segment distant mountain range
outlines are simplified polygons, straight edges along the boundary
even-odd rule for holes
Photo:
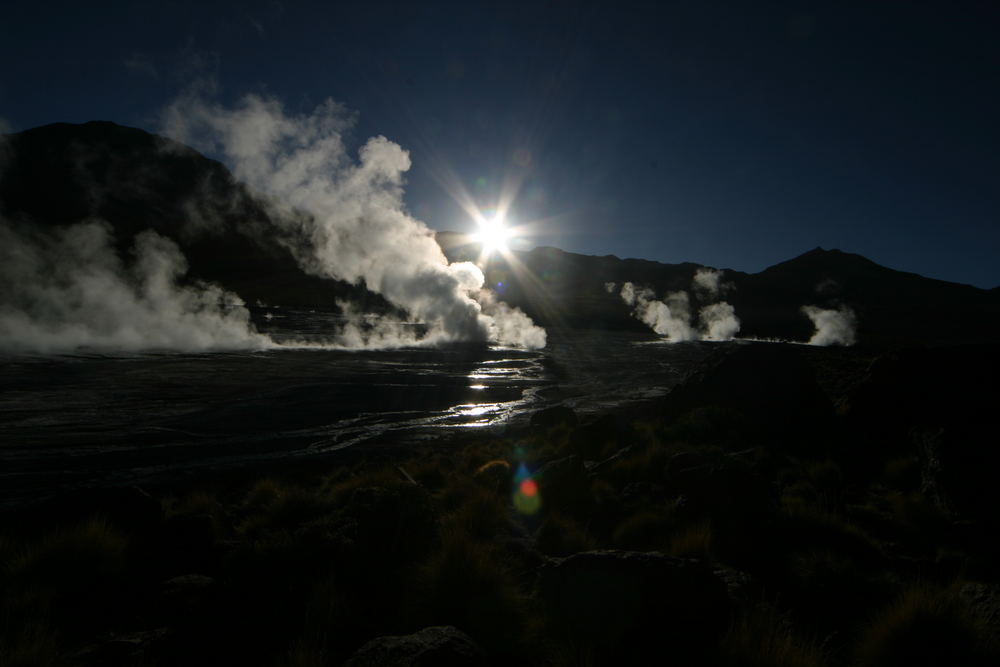
[[[119,254],[127,253],[136,234],[148,228],[177,242],[188,261],[190,278],[218,283],[240,295],[246,302],[329,308],[339,299],[350,299],[365,309],[383,311],[392,307],[362,286],[307,275],[275,236],[273,217],[288,211],[236,181],[224,165],[178,143],[140,130],[97,121],[76,125],[59,123],[4,136],[0,144],[0,215],[10,223],[44,229],[96,218],[109,222],[114,231]],[[814,327],[800,309],[807,304],[831,309],[846,305],[857,314],[859,343],[866,344],[929,344],[1000,341],[1000,289],[985,290],[889,269],[856,254],[818,248],[754,274],[724,269],[722,298],[733,306],[742,324],[740,335],[807,340]],[[509,304],[518,306],[542,326],[647,330],[617,294],[624,281],[653,289],[658,297],[681,290],[689,292],[694,312],[703,302],[691,284],[701,264],[666,264],[645,260],[579,255],[548,247],[512,252],[512,262],[495,255],[485,266],[488,281]],[[478,249],[462,234],[439,232],[436,238],[451,261],[477,257]]]

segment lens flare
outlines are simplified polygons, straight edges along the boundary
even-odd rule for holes
[[[510,236],[510,231],[506,226],[502,217],[498,215],[491,218],[485,218],[479,222],[479,231],[474,235],[474,239],[483,246],[483,254],[489,255],[498,251],[503,252],[508,249],[507,243]]]
[[[515,490],[513,494],[513,505],[516,511],[529,516],[537,513],[541,507],[541,500],[538,485],[523,462],[518,467],[514,478],[515,486]]]

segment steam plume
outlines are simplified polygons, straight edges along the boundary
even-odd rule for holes
[[[820,346],[839,345],[849,346],[854,344],[856,340],[856,317],[853,311],[845,305],[836,310],[820,308],[812,305],[802,306],[802,312],[811,319],[816,329],[808,344]]]
[[[623,284],[620,296],[633,310],[633,314],[641,321],[648,325],[658,334],[667,336],[674,341],[685,341],[697,339],[696,333],[690,326],[689,298],[685,292],[670,293],[664,301],[656,300],[654,291],[646,287],[636,288],[630,281]]]
[[[735,308],[730,304],[724,301],[704,306],[699,312],[699,319],[702,325],[703,339],[719,341],[730,340],[740,331],[740,321],[735,315]]]
[[[700,299],[706,301],[715,300],[722,294],[728,291],[732,288],[731,284],[721,282],[723,272],[719,270],[706,267],[697,270],[693,279],[692,287],[696,295]]]
[[[653,291],[647,287],[637,288],[632,282],[625,282],[619,295],[632,309],[633,315],[653,329],[656,333],[667,336],[677,342],[701,339],[719,341],[730,340],[739,332],[740,324],[732,305],[724,301],[709,304],[698,310],[700,328],[696,331],[691,325],[690,297],[686,291],[670,292],[663,301],[657,300]],[[692,288],[702,301],[716,298],[731,286],[720,282],[722,271],[704,268],[698,270],[693,278]],[[615,283],[606,283],[605,287],[611,294],[615,288]]]
[[[281,226],[282,240],[306,272],[367,285],[429,328],[422,342],[476,340],[533,348],[545,346],[545,332],[520,311],[498,302],[483,289],[484,278],[480,269],[471,263],[448,263],[427,226],[406,214],[403,204],[403,176],[410,166],[409,153],[383,136],[370,138],[352,158],[343,139],[355,118],[341,106],[328,99],[310,115],[288,115],[278,101],[250,95],[233,108],[226,108],[189,95],[167,108],[162,121],[166,135],[223,156],[239,178],[292,207],[275,216]],[[409,344],[414,341],[395,338],[390,323],[355,329],[348,332],[359,346]]]
[[[268,347],[271,340],[255,331],[249,320],[249,314],[237,296],[211,284],[183,286],[178,282],[188,267],[175,243],[149,230],[136,236],[129,262],[123,262],[115,252],[110,225],[96,221],[84,222],[47,233],[18,228],[0,219],[0,350],[7,352],[68,352],[82,347],[100,351],[163,349],[193,351]]]

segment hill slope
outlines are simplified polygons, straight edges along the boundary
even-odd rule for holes
[[[0,144],[0,216],[11,221],[45,229],[98,218],[111,224],[120,256],[128,253],[135,235],[149,228],[179,244],[189,265],[189,279],[219,283],[251,303],[259,301],[289,305],[332,307],[337,299],[348,298],[374,308],[386,308],[384,300],[362,288],[337,281],[306,275],[281,243],[272,219],[277,213],[267,200],[235,180],[226,167],[177,142],[136,129],[97,120],[79,125],[58,123],[6,136]]]

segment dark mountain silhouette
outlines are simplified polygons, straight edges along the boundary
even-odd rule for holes
[[[95,218],[107,221],[113,228],[119,253],[127,253],[137,233],[150,228],[178,243],[190,265],[189,279],[218,282],[251,303],[258,300],[291,306],[332,307],[337,299],[348,299],[371,311],[389,308],[385,301],[362,286],[306,275],[283,244],[273,220],[279,215],[302,215],[247,189],[222,165],[177,142],[113,123],[96,121],[78,125],[59,123],[4,136],[0,144],[0,216],[11,222],[44,229]],[[723,281],[732,287],[722,297],[734,306],[742,324],[741,335],[806,340],[813,326],[800,309],[808,304],[829,308],[847,305],[857,313],[861,343],[935,343],[1000,340],[1000,288],[988,290],[931,279],[882,267],[859,255],[819,248],[755,274],[726,270]],[[513,254],[512,262],[494,256],[486,266],[487,279],[505,301],[520,307],[542,326],[648,330],[605,284],[629,282],[653,288],[659,296],[675,290],[691,291],[692,311],[703,305],[690,287],[700,264],[666,264],[644,260],[573,254],[549,246]],[[451,260],[474,259],[480,250],[460,234],[440,232],[437,239]]]
[[[189,264],[189,279],[216,282],[239,294],[248,303],[260,301],[293,306],[333,306],[336,299],[346,298],[380,310],[388,307],[384,300],[364,288],[304,274],[290,252],[280,243],[272,217],[281,214],[271,202],[237,182],[225,166],[180,143],[136,129],[100,120],[81,124],[57,123],[6,136],[0,144],[0,215],[10,221],[45,227],[70,224],[91,219],[105,220],[113,227],[120,255],[128,252],[136,234],[148,228],[179,243]]]
[[[1000,337],[1000,292],[932,279],[883,267],[860,255],[818,248],[754,274],[724,269],[722,282],[729,286],[721,297],[733,305],[742,324],[740,336],[809,340],[814,326],[801,309],[805,304],[834,309],[844,305],[857,314],[859,342],[873,344],[932,344],[999,341]],[[635,330],[649,330],[636,320],[617,293],[624,281],[653,288],[659,297],[674,291],[689,291],[693,312],[705,304],[692,289],[692,281],[700,265],[691,263],[671,264],[606,256],[579,255],[548,247],[512,252],[512,262],[494,256],[486,268],[490,284],[503,283],[504,298],[544,325],[563,324],[574,327],[593,327]],[[437,237],[451,259],[472,259],[478,256],[478,247],[461,234],[442,232]],[[611,293],[604,285],[614,282],[617,288]],[[518,265],[528,268],[525,273],[514,269]]]

